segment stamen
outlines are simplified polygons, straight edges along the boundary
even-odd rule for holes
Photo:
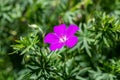
[[[67,39],[66,35],[62,36],[61,36],[59,40],[60,40],[61,43],[63,43],[67,41]]]

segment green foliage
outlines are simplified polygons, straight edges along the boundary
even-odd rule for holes
[[[98,69],[97,71],[92,71],[92,70],[88,72],[90,72],[89,76],[90,74],[90,79],[93,80],[116,80],[116,76],[113,75],[108,73],[104,73],[102,72]]]
[[[118,76],[119,78],[120,76],[120,63],[119,65],[120,61],[120,60],[116,60],[116,61],[113,59],[112,59],[107,62],[103,63],[103,65],[105,68],[103,70],[112,74],[114,74]]]
[[[31,36],[24,37],[22,38],[21,36],[20,40],[16,40],[17,44],[15,45],[13,45],[11,46],[15,48],[12,48],[16,50],[16,51],[12,53],[15,53],[19,51],[23,51],[21,53],[21,55],[28,51],[28,53],[30,49],[35,50],[34,47],[39,41],[37,36],[33,34],[29,35]]]
[[[120,78],[120,50],[119,52],[120,46],[120,0],[63,0],[8,0],[0,0],[0,80],[119,80]],[[54,26],[63,23],[68,25],[72,23],[78,25],[80,29],[76,34],[79,40],[79,41],[74,47],[69,49],[64,46],[61,50],[53,51],[49,51],[49,46],[43,42],[46,33],[52,32]],[[17,69],[15,66],[17,65],[13,62],[18,60]],[[20,60],[19,62],[19,58],[21,58]]]

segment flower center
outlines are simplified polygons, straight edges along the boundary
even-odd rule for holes
[[[60,40],[61,43],[63,43],[67,41],[67,39],[66,35],[62,36],[61,36],[59,40]]]

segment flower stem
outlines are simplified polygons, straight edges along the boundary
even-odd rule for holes
[[[65,80],[67,79],[66,69],[66,65],[67,57],[66,58],[67,53],[67,49],[66,47],[66,52],[64,54],[64,64],[63,75]]]

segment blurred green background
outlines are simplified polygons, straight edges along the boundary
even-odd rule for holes
[[[115,23],[119,26],[120,22],[118,21],[117,23],[117,20],[120,20],[120,0],[0,0],[0,80],[17,80],[17,77],[25,74],[19,74],[18,72],[22,71],[24,68],[23,64],[22,63],[23,55],[19,55],[20,52],[17,53],[19,54],[9,54],[13,52],[14,52],[13,48],[10,46],[16,44],[15,40],[21,39],[19,38],[22,36],[26,36],[32,33],[33,28],[37,25],[42,29],[44,33],[47,33],[53,30],[53,26],[61,23],[70,24],[74,23],[74,24],[78,25],[81,23],[86,24],[91,27],[92,21],[95,21],[94,25],[97,26],[101,25],[101,23],[107,23],[108,20],[111,26],[114,18],[116,21]],[[108,51],[111,52],[111,55],[106,54],[109,59],[114,55],[114,56],[116,59],[119,55],[120,57],[120,50],[119,52],[120,46],[120,39],[119,37],[120,35],[118,30],[118,38],[115,42],[115,44],[111,42],[112,40],[114,43],[114,37],[110,37],[112,38],[109,40],[108,41],[108,45],[106,42],[105,44],[109,46],[110,45],[114,46],[116,50],[112,50]],[[44,46],[44,44],[41,39],[40,37],[40,47]],[[96,33],[100,31],[101,29],[100,27],[100,29],[96,27],[95,31],[92,32],[95,32],[96,30]],[[94,80],[113,80],[111,79],[95,79],[94,77]],[[32,23],[32,28],[28,25],[31,25]],[[120,78],[116,79],[114,80],[120,80]],[[24,80],[19,78],[18,80]],[[120,28],[116,28],[119,30],[120,30]],[[92,52],[95,50],[92,48],[94,50],[90,51]],[[89,22],[91,22],[90,26],[89,23]],[[41,34],[39,35],[39,34],[37,35],[42,36]],[[103,45],[104,45],[104,43],[100,44]],[[79,79],[77,80],[81,80],[83,79]],[[107,26],[107,24],[104,25]],[[115,35],[117,33],[116,31]],[[106,48],[103,49],[106,50]],[[88,78],[84,79],[87,80],[87,79]],[[88,35],[89,37],[89,32]],[[112,48],[114,47],[109,47]],[[88,53],[90,56],[89,52]],[[119,72],[120,74],[120,71],[118,71]]]

